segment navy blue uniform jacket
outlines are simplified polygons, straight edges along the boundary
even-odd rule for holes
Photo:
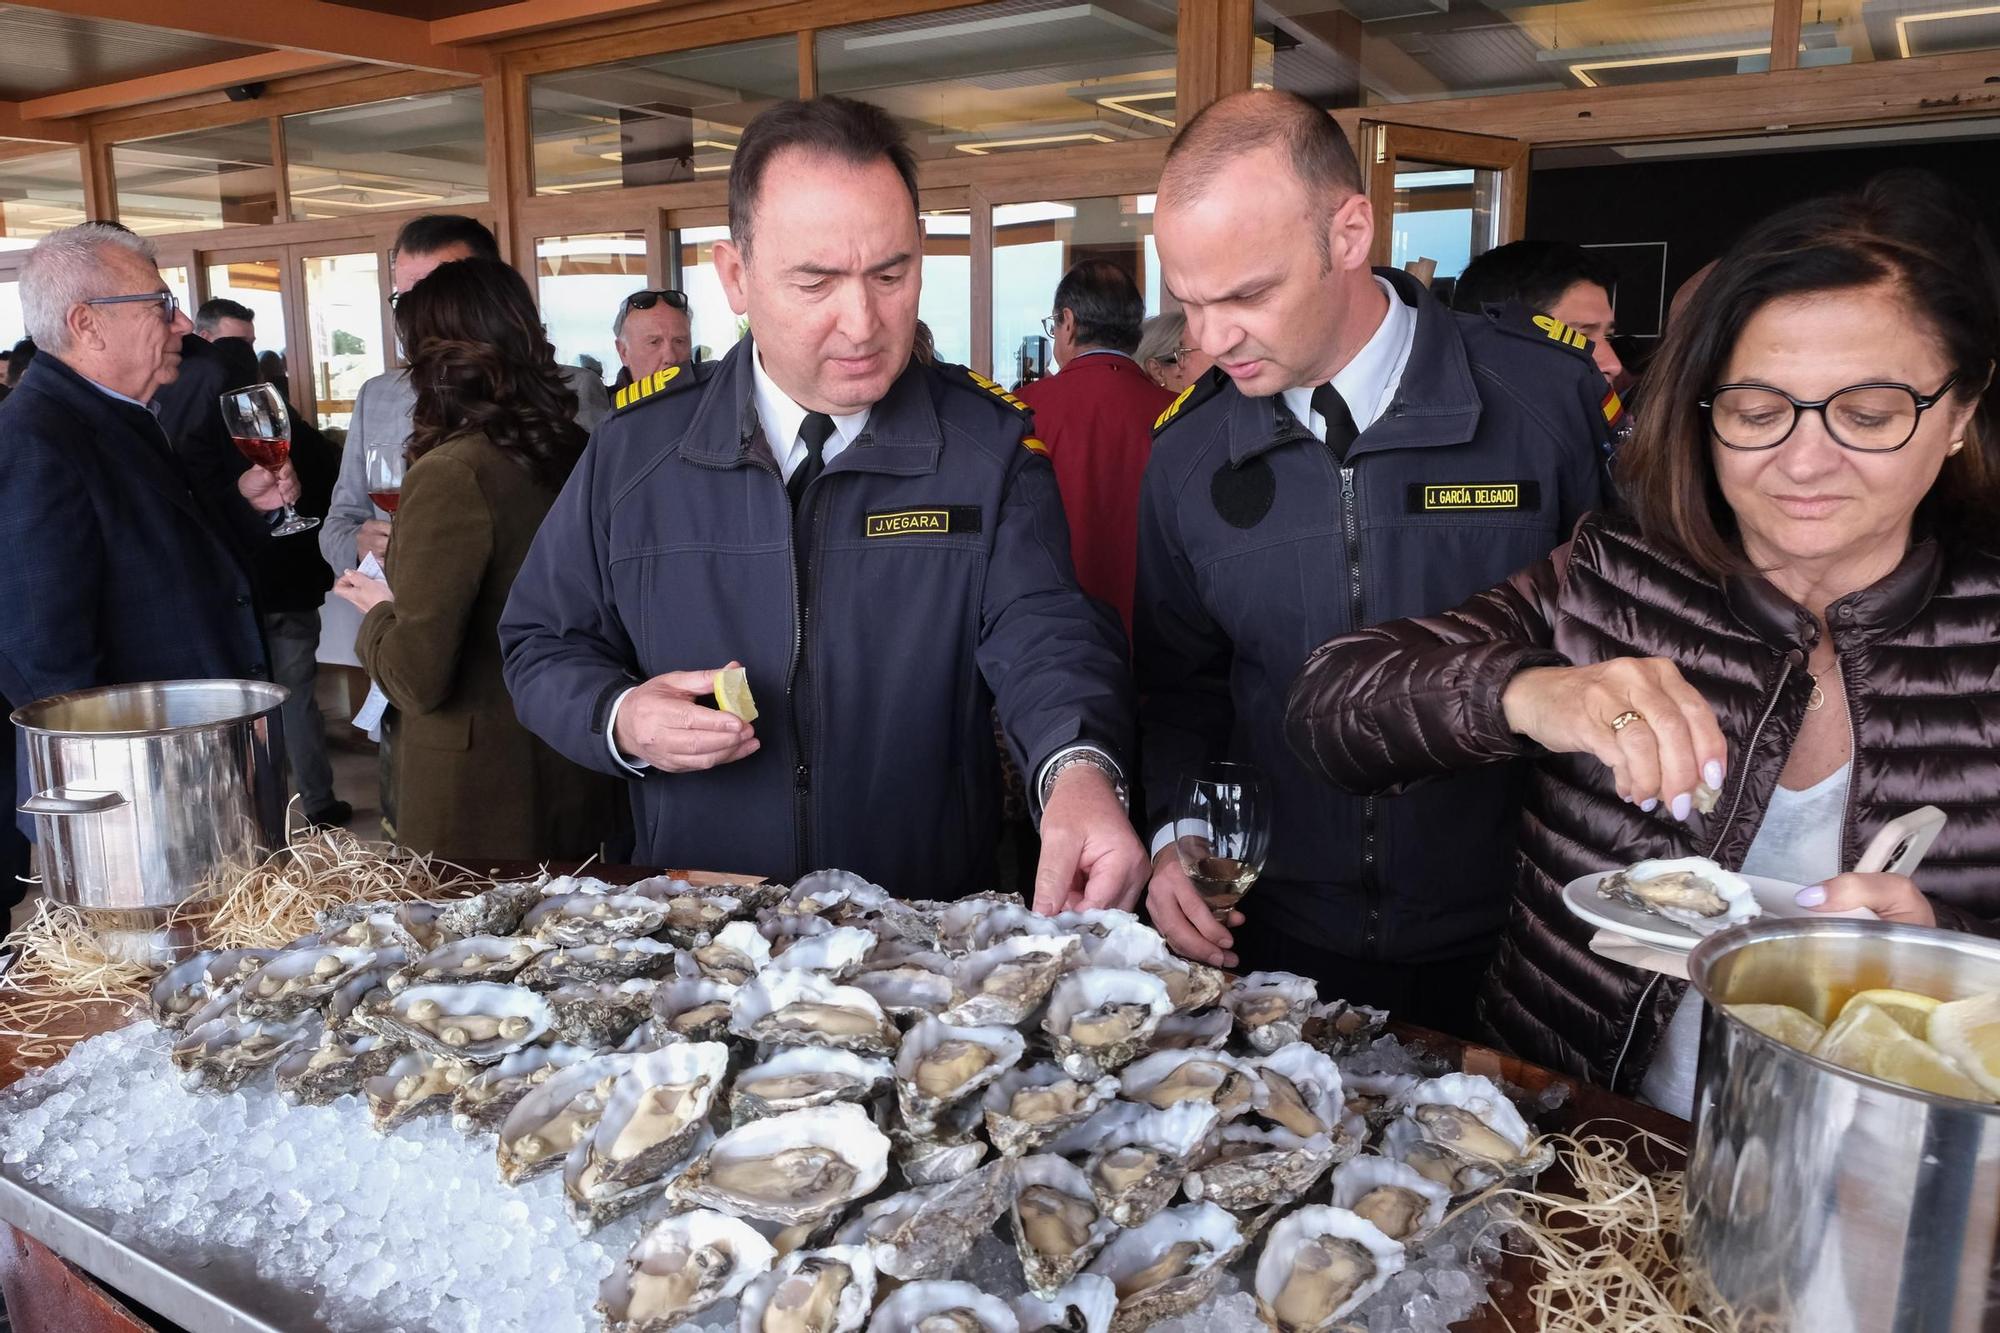
[[[1387,411],[1350,446],[1346,466],[1284,409],[1282,397],[1247,399],[1217,371],[1194,386],[1163,416],[1142,488],[1135,642],[1149,830],[1170,820],[1178,774],[1205,761],[1236,758],[1259,766],[1274,787],[1275,817],[1268,865],[1248,908],[1303,943],[1349,957],[1421,963],[1479,953],[1496,944],[1511,895],[1516,775],[1510,766],[1488,766],[1388,799],[1337,794],[1291,755],[1282,727],[1289,686],[1311,651],[1330,638],[1389,619],[1439,612],[1547,555],[1602,497],[1605,384],[1576,337],[1557,323],[1550,332],[1522,318],[1453,314],[1402,272],[1378,270],[1418,312],[1413,352]]]
[[[263,678],[268,675],[249,577],[236,552],[264,526],[241,497],[196,494],[156,420],[146,409],[108,397],[51,354],[39,355],[0,409],[0,630],[0,695],[18,706],[58,693],[100,685],[192,678]]]
[[[669,368],[626,389],[628,405],[600,426],[536,539],[501,622],[508,685],[521,721],[576,764],[618,774],[604,734],[611,703],[621,691],[660,673],[743,662],[758,705],[761,748],[747,759],[699,773],[649,773],[635,785],[636,857],[641,863],[756,873],[786,879],[825,865],[852,869],[902,895],[939,899],[982,887],[999,827],[998,759],[990,712],[995,706],[1016,760],[1031,774],[1060,747],[1086,740],[1121,758],[1131,753],[1131,695],[1123,632],[1114,614],[1078,590],[1053,471],[1033,439],[1028,411],[962,367],[911,364],[873,408],[864,431],[809,487],[795,517],[753,406],[750,340],[713,365]]]

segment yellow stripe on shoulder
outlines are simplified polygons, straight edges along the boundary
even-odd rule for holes
[[[966,373],[972,382],[1017,410],[1025,413],[1031,410],[1027,404],[995,381],[975,371],[968,369]]]
[[[1548,314],[1535,314],[1531,321],[1551,339],[1580,350],[1585,349],[1588,344],[1588,339],[1562,321]]]
[[[1038,438],[1031,435],[1022,437],[1021,446],[1031,452],[1045,457],[1049,456],[1048,446]]]
[[[1153,428],[1157,431],[1169,422],[1178,412],[1195,390],[1199,381],[1195,381],[1184,388],[1181,392],[1156,419]]]
[[[680,375],[682,366],[672,365],[649,375],[636,380],[619,390],[614,400],[614,410],[622,410],[638,403],[660,391]]]

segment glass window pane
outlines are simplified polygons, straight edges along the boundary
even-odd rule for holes
[[[969,210],[932,210],[921,215],[924,238],[919,316],[931,330],[937,360],[959,364],[971,363],[971,291],[970,242],[971,222]]]
[[[10,350],[16,341],[26,336],[18,280],[0,280],[0,350]]]
[[[185,266],[164,266],[159,269],[163,280],[174,294],[181,309],[189,314],[191,319],[194,307],[192,302],[189,272]]]
[[[797,40],[787,36],[651,56],[539,76],[530,80],[530,111],[534,142],[535,192],[559,194],[725,176],[741,128],[770,102],[798,95]]]
[[[1170,0],[1127,0],[1115,6],[1073,4],[1066,0],[1017,0],[820,30],[815,40],[819,89],[881,104],[907,126],[919,158],[949,157],[1168,136],[1174,129],[1177,5]]]
[[[1158,268],[1151,245],[1153,197],[1128,195],[1003,205],[993,209],[993,378],[1011,386],[1048,372],[1049,345],[1040,322],[1052,312],[1055,287],[1068,268],[1085,259],[1108,259],[1125,267],[1148,297],[1148,314],[1158,311]]]
[[[729,238],[726,226],[680,228],[676,235],[678,286],[689,296],[692,336],[699,361],[719,360],[739,341],[746,321],[733,312],[715,270],[713,256],[715,243]]]
[[[282,360],[289,376],[288,336],[280,280],[282,260],[273,258],[236,260],[208,265],[206,272],[209,299],[226,298],[247,306],[255,316],[255,345],[260,353],[273,352]]]
[[[293,220],[358,217],[380,210],[425,209],[484,202],[488,199],[483,92],[472,87],[284,117],[288,180]]]
[[[1398,159],[1395,165],[1394,217],[1389,265],[1398,269],[1417,259],[1435,259],[1437,275],[1460,274],[1473,257],[1493,247],[1497,234],[1498,216],[1496,204],[1500,173]]]
[[[385,352],[381,328],[379,256],[372,252],[313,257],[304,260],[309,339],[310,369],[319,427],[347,429],[360,384],[385,370]]]
[[[262,120],[113,145],[112,154],[119,220],[141,234],[262,225],[278,222],[275,173],[268,122]]]
[[[585,356],[595,360],[600,377],[609,383],[619,367],[611,325],[622,300],[632,292],[648,285],[645,236],[639,231],[539,238],[537,242],[538,298],[545,326],[560,363],[583,364]]]
[[[1600,86],[1613,87],[1768,69],[1772,6],[1769,0],[1586,0],[1530,5],[1446,4],[1437,0],[1261,0],[1255,5],[1254,82],[1295,91],[1328,108]]]
[[[80,151],[72,149],[0,161],[0,250],[24,250],[48,232],[86,220]]]
[[[1942,55],[1955,52],[2000,49],[2000,5],[1932,0],[1816,0],[1805,12],[1800,45],[1800,65],[1807,67]]]

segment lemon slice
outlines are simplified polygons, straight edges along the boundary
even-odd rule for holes
[[[1869,1004],[1881,1010],[1896,1021],[1912,1036],[1920,1040],[1926,1039],[1930,1018],[1941,1002],[1934,997],[1901,990],[1884,988],[1862,991],[1853,996],[1841,1010],[1842,1017],[1851,1008],[1860,1004]]]
[[[1877,1056],[1890,1045],[1915,1040],[1896,1020],[1873,1004],[1850,1004],[1809,1053],[1834,1064],[1863,1074],[1874,1074]]]
[[[1931,1014],[1927,1034],[1930,1044],[1950,1058],[1986,1092],[1988,1100],[2000,1099],[2000,993],[1989,992],[1938,1006]]]
[[[1873,1071],[1875,1076],[1919,1090],[1982,1102],[1991,1102],[1997,1099],[1967,1076],[1955,1063],[1926,1042],[1911,1038],[1905,1041],[1888,1044],[1877,1054]]]
[[[1726,1006],[1726,1011],[1761,1033],[1802,1052],[1810,1052],[1825,1033],[1825,1028],[1802,1011],[1787,1005],[1771,1004],[1741,1004]]]
[[[759,714],[748,684],[745,668],[731,667],[718,671],[714,678],[714,694],[718,707],[723,711],[734,715],[746,722],[754,722]]]

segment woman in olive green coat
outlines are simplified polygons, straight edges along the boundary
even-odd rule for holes
[[[519,724],[504,684],[497,626],[512,584],[540,525],[586,442],[526,284],[512,267],[496,260],[469,259],[440,266],[399,299],[395,315],[417,393],[406,471],[383,583],[350,572],[335,591],[365,612],[356,649],[369,674],[395,705],[394,757],[399,804],[395,834],[406,847],[471,865],[500,860],[578,859],[597,853],[618,826],[626,800],[621,781],[570,764]]]

